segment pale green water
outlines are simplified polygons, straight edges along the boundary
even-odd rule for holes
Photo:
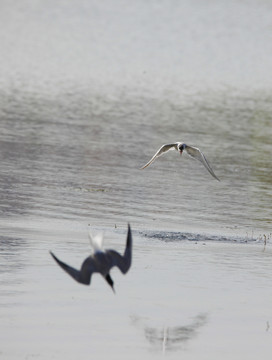
[[[186,98],[181,105],[169,99],[129,98],[114,100],[107,98],[92,98],[91,94],[74,90],[73,94],[63,94],[55,99],[39,98],[32,94],[17,93],[2,97],[3,109],[1,124],[1,186],[3,200],[1,204],[3,225],[7,226],[23,216],[41,221],[52,218],[63,218],[103,226],[132,222],[141,229],[152,229],[200,232],[215,232],[224,235],[230,232],[244,236],[254,233],[254,237],[271,232],[271,118],[268,98],[261,92],[247,93],[246,97],[230,95],[224,93],[199,95],[193,104]],[[215,181],[201,164],[185,156],[181,157],[174,151],[160,158],[145,170],[139,170],[162,144],[180,140],[198,146],[205,153],[221,182]]]

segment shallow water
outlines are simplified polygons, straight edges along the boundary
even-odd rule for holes
[[[1,247],[2,256],[0,310],[2,333],[1,353],[4,359],[31,358],[66,358],[85,357],[94,353],[99,360],[107,356],[136,359],[140,356],[149,359],[165,356],[175,359],[183,355],[186,359],[203,358],[243,358],[254,359],[259,354],[265,357],[271,353],[271,332],[270,325],[272,320],[271,301],[271,245],[264,250],[262,244],[250,243],[246,244],[211,241],[177,241],[165,242],[159,239],[142,237],[133,232],[134,244],[133,266],[125,277],[116,270],[112,271],[116,291],[116,295],[99,275],[93,276],[91,288],[77,284],[53,263],[47,248],[53,249],[60,258],[77,267],[89,252],[89,246],[85,232],[63,220],[50,226],[51,235],[42,230],[29,234],[27,245],[21,237],[12,249],[10,243]],[[109,230],[105,232],[105,244],[122,251],[125,241],[125,229]]]
[[[272,6],[267,1],[209,2],[203,7],[200,1],[122,3],[82,1],[73,2],[17,1],[2,1],[0,15],[1,68],[0,85],[0,227],[0,287],[1,356],[6,359],[49,358],[64,359],[84,358],[92,353],[99,360],[111,354],[113,358],[156,358],[164,355],[170,358],[234,359],[264,357],[271,353],[271,214],[271,140],[272,136],[271,115],[271,35]],[[118,294],[114,295],[102,278],[94,275],[91,287],[80,286],[67,277],[52,260],[48,251],[53,250],[61,259],[77,266],[90,251],[87,236],[88,223],[94,231],[105,231],[107,246],[122,250],[128,221],[132,227],[135,246],[132,270],[124,277],[116,270],[112,271]],[[145,170],[139,170],[162,144],[181,140],[199,147],[207,157],[220,182],[214,180],[202,165],[173,151],[160,158]]]
[[[10,220],[13,226],[23,217],[42,221],[46,218],[64,218],[85,223],[90,222],[94,225],[110,226],[133,222],[135,227],[146,229],[160,228],[179,231],[232,233],[244,236],[253,232],[254,237],[270,233],[271,229],[271,117],[266,101],[255,94],[255,100],[229,98],[225,106],[223,98],[213,100],[203,93],[202,101],[192,108],[174,104],[164,109],[164,102],[142,99],[141,104],[122,100],[112,103],[107,98],[105,105],[108,109],[98,115],[94,114],[91,104],[87,114],[78,115],[77,111],[88,102],[88,95],[76,94],[78,100],[71,104],[65,94],[48,106],[46,100],[31,99],[31,95],[20,94],[11,100],[16,103],[10,106],[7,98],[3,97],[4,106],[9,106],[10,113],[6,110],[1,121],[1,185],[2,197],[1,210],[3,226],[9,225]],[[138,170],[153,154],[161,144],[177,140],[181,138],[190,144],[198,145],[205,153],[221,182],[214,180],[201,164],[185,156],[180,157],[175,151],[160,158],[145,170]],[[263,113],[254,121],[251,113]],[[147,121],[142,114],[142,103],[146,111]],[[63,107],[69,114],[69,118],[64,118]],[[171,122],[166,121],[166,113],[170,113]],[[32,108],[39,109],[37,114],[32,114]],[[159,118],[157,112],[159,107],[163,109]],[[212,101],[214,108],[209,108]],[[206,96],[207,104],[203,104]]]

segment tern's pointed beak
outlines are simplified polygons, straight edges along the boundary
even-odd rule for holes
[[[105,278],[107,282],[111,287],[114,293],[115,293],[114,284],[113,280],[112,279],[108,273]]]

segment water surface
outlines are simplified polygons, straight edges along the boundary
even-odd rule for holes
[[[272,5],[266,1],[207,1],[204,6],[200,1],[149,1],[126,2],[58,1],[13,1],[0,2],[0,68],[0,197],[0,284],[1,356],[6,359],[65,359],[84,358],[93,354],[98,360],[110,355],[116,359],[151,359],[161,357],[193,359],[233,359],[267,357],[272,351],[270,325],[272,321],[271,295],[271,136],[271,31]],[[125,277],[114,269],[112,273],[116,286],[116,296],[99,275],[93,277],[90,288],[74,283],[54,262],[47,251],[52,250],[61,258],[77,268],[90,251],[87,237],[88,223],[94,231],[104,231],[108,247],[123,251],[128,221],[133,229],[134,247],[133,267]],[[144,170],[139,170],[162,144],[180,141],[199,147],[206,155],[220,182],[214,180],[201,164],[176,152],[169,153]]]

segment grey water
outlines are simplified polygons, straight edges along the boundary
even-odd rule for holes
[[[205,290],[198,292],[202,280],[197,277],[198,267],[190,267],[196,287],[187,284],[189,295],[184,305],[190,315],[182,315],[177,324],[169,303],[178,311],[178,303],[165,295],[161,298],[159,283],[154,285],[154,295],[148,289],[149,284],[137,283],[137,272],[143,279],[152,269],[152,261],[166,261],[163,268],[166,275],[174,279],[169,282],[170,292],[175,298],[175,277],[170,269],[173,261],[179,273],[182,266],[176,264],[177,258],[166,250],[174,249],[185,262],[183,251],[194,266],[195,250],[206,244],[208,256],[218,256],[225,266],[239,270],[239,261],[233,261],[235,243],[242,262],[244,250],[248,261],[242,265],[243,272],[251,268],[253,261],[258,270],[253,276],[254,285],[261,283],[260,292],[265,296],[269,295],[261,273],[268,277],[272,215],[272,164],[271,160],[272,118],[271,35],[272,3],[268,1],[155,1],[51,1],[13,0],[0,3],[0,164],[0,219],[1,322],[7,329],[5,348],[0,349],[6,358],[19,358],[22,349],[24,356],[53,356],[47,347],[62,339],[57,329],[52,339],[49,334],[54,324],[53,313],[60,322],[62,331],[66,328],[65,312],[75,308],[77,287],[58,272],[48,255],[48,249],[55,250],[79,264],[89,250],[86,233],[89,224],[96,231],[104,231],[110,245],[122,250],[127,223],[131,223],[136,239],[134,279],[138,293],[132,292],[124,311],[116,300],[112,300],[121,318],[126,312],[127,320],[121,320],[119,335],[124,337],[128,329],[135,335],[139,330],[136,355],[150,356],[142,341],[165,351],[175,342],[174,348],[184,349],[176,339],[192,338],[211,322],[208,294],[215,284],[210,280]],[[181,141],[198,147],[204,152],[220,182],[214,180],[199,162],[171,151],[144,170],[139,170],[162,144]],[[118,317],[113,317],[104,299],[95,318],[97,329],[93,334],[97,341],[93,346],[97,357],[102,356],[103,331],[110,321],[118,327]],[[100,302],[106,291],[98,280],[83,294],[81,306],[86,311],[91,300]],[[38,347],[33,351],[25,348],[32,343],[30,335],[22,343],[20,339],[24,326],[33,334],[36,328],[35,317],[43,323],[41,332],[36,333]],[[116,341],[114,331],[106,330],[116,354],[127,354],[133,347],[129,336],[127,345],[114,347]],[[141,299],[141,285],[161,316],[155,327],[156,311],[144,306],[148,300]],[[71,348],[71,359],[79,352],[86,356],[87,328],[79,347]],[[189,302],[195,296],[205,296],[207,308]],[[49,319],[47,323],[39,311],[38,303],[42,303]],[[221,259],[216,243],[231,255]],[[129,275],[117,278],[120,283],[130,284]],[[258,258],[253,250],[243,248],[245,243],[257,247]],[[204,263],[207,253],[201,249],[198,259]],[[227,292],[231,289],[231,277],[223,272],[227,279]],[[40,284],[37,268],[42,275],[46,292]],[[212,273],[216,273],[219,264],[214,260],[212,264]],[[99,316],[105,309],[106,317],[99,326]],[[264,300],[267,318],[269,324],[270,309]],[[245,287],[250,286],[250,276],[245,274]],[[58,291],[63,285],[68,300]],[[78,317],[86,327],[83,312]],[[12,346],[14,329],[17,347]],[[239,293],[239,304],[243,303],[243,294]],[[69,355],[61,348],[60,357]],[[144,261],[144,256],[150,256],[150,263]],[[71,321],[79,329],[75,316]],[[24,318],[23,311],[27,313],[30,320]],[[40,342],[44,335],[48,342]],[[140,328],[145,337],[140,339]],[[156,270],[163,276],[161,267]],[[158,255],[153,254],[154,245]]]

